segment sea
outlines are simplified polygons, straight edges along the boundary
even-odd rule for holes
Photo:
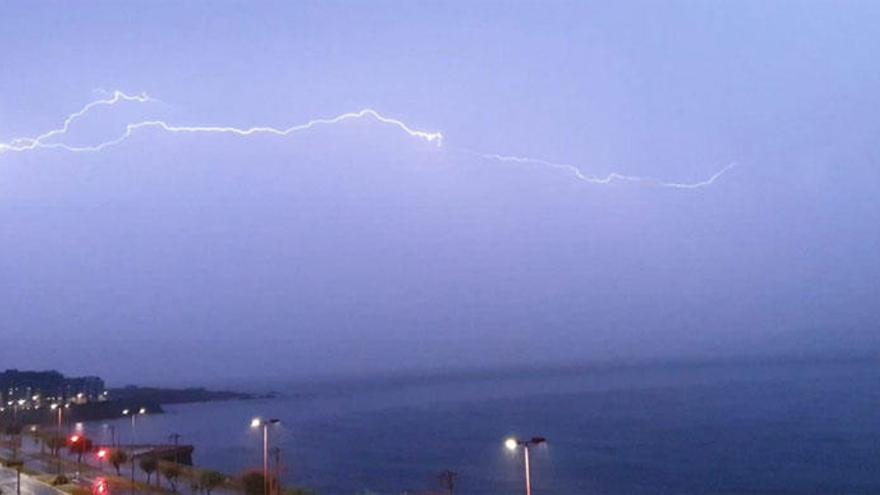
[[[166,406],[166,414],[140,416],[134,426],[126,420],[87,424],[93,437],[107,436],[113,423],[122,442],[169,443],[170,435],[180,434],[180,442],[195,445],[195,464],[235,474],[262,466],[262,436],[248,425],[254,416],[282,420],[269,431],[270,446],[280,461],[278,468],[286,484],[309,488],[319,494],[386,494],[447,493],[439,478],[443,471],[455,472],[455,494],[525,494],[523,452],[505,449],[504,439],[542,437],[547,441],[530,449],[534,495],[565,494],[880,494],[880,359],[790,359],[701,363],[647,364],[422,374],[270,384],[280,394],[277,398]]]

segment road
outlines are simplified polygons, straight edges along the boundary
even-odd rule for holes
[[[44,483],[38,481],[22,473],[21,480],[21,493],[24,495],[64,495],[64,493]],[[0,492],[4,495],[14,495],[16,492],[16,470],[4,467],[0,467]]]

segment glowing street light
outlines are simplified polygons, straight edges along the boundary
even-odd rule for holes
[[[269,425],[281,423],[279,419],[272,419],[264,420],[258,417],[256,417],[251,420],[250,424],[251,428],[262,428],[263,438],[263,465],[264,487],[264,495],[269,495],[269,469],[268,464],[269,452],[268,429]]]
[[[51,411],[57,411],[57,438],[61,438],[63,435],[63,431],[62,425],[63,419],[62,417],[64,408],[60,407],[59,403],[53,403],[49,406]],[[62,464],[61,457],[59,452],[57,456],[57,474],[60,476],[62,473]]]
[[[133,444],[135,440],[136,428],[136,417],[139,415],[146,415],[148,411],[145,407],[140,407],[136,412],[132,410],[127,408],[122,410],[122,415],[131,417],[132,442]]]
[[[526,489],[526,495],[531,495],[531,478],[530,457],[529,448],[546,442],[546,439],[542,437],[534,437],[527,440],[521,440],[514,438],[509,438],[505,440],[504,444],[507,449],[514,452],[518,447],[522,446],[524,454],[524,465]]]

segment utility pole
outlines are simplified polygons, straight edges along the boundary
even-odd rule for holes
[[[135,492],[135,462],[134,451],[132,448],[129,458],[131,465],[130,479],[131,483],[131,491],[133,495]]]
[[[177,433],[173,433],[169,435],[169,437],[175,447],[175,453],[174,457],[175,461],[174,460],[175,465],[179,465],[179,439],[183,436]]]

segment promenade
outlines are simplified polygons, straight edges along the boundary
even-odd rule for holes
[[[77,462],[75,456],[68,453],[66,448],[61,449],[60,457],[54,456],[40,448],[37,443],[25,437],[16,454],[6,440],[0,443],[0,465],[5,466],[6,462],[15,458],[23,462],[21,489],[22,495],[55,495],[91,493],[99,480],[106,481],[111,493],[124,493],[132,495],[160,494],[165,493],[192,493],[191,480],[202,472],[190,466],[181,465],[181,475],[176,481],[176,492],[158,471],[153,473],[148,483],[147,475],[137,465],[138,459],[137,455],[149,452],[150,446],[135,446],[134,470],[131,462],[122,465],[118,476],[112,464],[106,461],[99,461],[93,452],[84,455],[81,462]],[[14,495],[16,491],[16,470],[4,466],[0,472],[0,495]],[[228,495],[241,494],[243,490],[233,485],[231,477],[227,482],[212,489],[211,495]],[[70,480],[68,484],[55,487],[50,484],[60,471]]]
[[[29,475],[23,473],[21,476],[21,495],[64,495],[66,493]],[[6,495],[16,494],[16,470],[5,467],[0,467],[0,494]]]

